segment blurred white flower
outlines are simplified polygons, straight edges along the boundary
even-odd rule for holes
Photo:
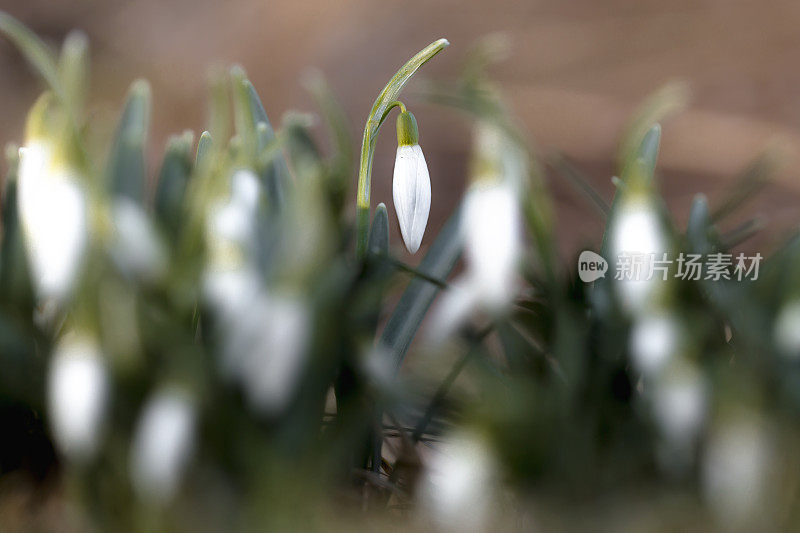
[[[118,265],[125,273],[150,281],[157,279],[165,273],[167,266],[167,258],[164,246],[146,214],[138,205],[127,199],[119,199],[114,206],[114,215],[115,241],[112,249],[112,253]]]
[[[467,319],[477,307],[493,313],[499,313],[514,300],[517,286],[517,265],[522,249],[522,234],[521,217],[514,187],[508,181],[487,183],[477,182],[466,194],[461,214],[461,234],[464,244],[465,273],[453,282],[443,294],[432,316],[429,335],[433,340],[442,340],[448,336]]]
[[[188,393],[176,388],[165,388],[149,399],[140,417],[135,433],[130,463],[131,477],[135,490],[141,499],[158,503],[166,503],[174,496],[186,466],[193,452],[195,435],[196,411],[192,400]]]
[[[232,175],[230,193],[229,197],[216,203],[211,207],[206,226],[206,239],[209,251],[209,260],[214,268],[239,266],[253,250],[255,244],[256,214],[261,192],[261,186],[256,175],[248,170],[238,170]]]
[[[254,270],[245,267],[229,271],[211,272],[206,274],[204,287],[206,298],[216,311],[217,330],[221,343],[220,347],[222,370],[225,375],[242,383],[248,399],[254,408],[266,414],[274,414],[282,410],[290,399],[305,362],[305,351],[310,332],[310,314],[306,303],[300,296],[289,294],[275,294],[268,292]]]
[[[398,146],[393,178],[393,198],[403,239],[409,252],[414,253],[419,249],[427,223],[431,204],[431,186],[428,168],[422,150],[418,144]]]
[[[449,439],[438,449],[433,451],[418,488],[419,501],[426,513],[440,529],[448,531],[482,531],[488,528],[495,477],[495,463],[487,446],[480,437],[469,434],[460,434]]]
[[[652,258],[668,251],[668,243],[662,223],[655,208],[647,198],[634,198],[626,201],[621,206],[616,219],[612,225],[609,240],[611,257],[609,258],[612,268],[616,266],[621,256],[637,256],[637,266],[633,267],[633,279],[615,280],[614,285],[623,307],[628,312],[633,314],[643,311],[658,285],[664,283],[658,274],[647,280]]]
[[[18,183],[18,205],[34,286],[40,298],[62,301],[68,296],[74,285],[88,240],[85,192],[82,188],[75,172],[54,162],[53,146],[47,141],[35,141],[20,149],[20,161]]]
[[[769,439],[756,419],[739,419],[717,427],[712,434],[704,455],[703,470],[703,484],[705,495],[720,521],[728,527],[742,527],[749,520],[756,518],[763,506],[770,459],[770,450]]]
[[[509,179],[500,182],[486,183],[478,182],[467,191],[464,201],[461,226],[464,242],[465,260],[467,264],[467,284],[476,294],[479,301],[491,310],[497,310],[505,306],[513,299],[516,282],[516,269],[522,247],[522,225],[515,189]]]
[[[98,447],[101,428],[109,392],[105,364],[99,347],[93,338],[71,333],[65,336],[55,347],[48,375],[48,410],[52,429],[56,444],[62,453],[72,460],[87,460],[94,454]]]
[[[783,306],[779,313],[775,323],[773,332],[775,343],[779,351],[786,357],[795,360],[800,358],[800,299],[794,299]]]
[[[633,324],[630,335],[629,344],[633,364],[636,370],[647,376],[653,376],[661,370],[678,349],[682,335],[680,325],[676,319],[671,313],[663,312],[652,312],[636,318]]]
[[[306,347],[310,332],[310,319],[307,307],[303,300],[295,296],[283,295],[262,294],[241,321],[236,333],[244,345],[241,372],[246,394],[255,409],[270,416],[282,411],[290,401],[306,361]]]
[[[659,378],[654,387],[653,405],[655,418],[663,437],[672,448],[676,448],[690,452],[705,421],[707,408],[707,397],[706,382],[698,369],[692,364],[686,361],[675,361]]]

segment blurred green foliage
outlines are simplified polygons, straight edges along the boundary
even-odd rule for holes
[[[0,31],[16,43],[46,82],[57,112],[69,118],[57,135],[88,194],[89,242],[74,289],[53,313],[35,294],[17,205],[19,154],[10,146],[2,206],[3,235],[0,264],[0,481],[21,470],[32,474],[51,497],[71,503],[69,528],[130,529],[344,529],[355,520],[373,520],[376,529],[412,512],[418,479],[425,475],[426,450],[462,427],[484,436],[498,460],[497,474],[516,496],[499,524],[520,525],[529,507],[544,527],[580,527],[588,515],[599,528],[629,523],[611,510],[637,517],[642,507],[654,510],[649,518],[678,527],[718,519],[728,490],[708,482],[708,465],[721,428],[752,421],[771,446],[763,484],[749,492],[759,512],[735,517],[735,524],[790,528],[797,523],[797,455],[800,373],[796,356],[775,340],[781,312],[800,296],[800,240],[795,236],[764,261],[758,281],[672,281],[642,309],[627,311],[610,272],[592,285],[580,282],[573,264],[563,265],[556,253],[557,224],[543,180],[546,174],[565,178],[584,192],[608,230],[597,250],[608,256],[611,236],[629,197],[645,195],[674,254],[727,252],[760,227],[755,221],[725,233],[727,219],[758,191],[773,164],[768,157],[747,170],[730,196],[713,210],[702,195],[695,200],[686,230],[672,219],[658,195],[656,166],[662,120],[686,99],[682,87],[670,86],[642,106],[620,145],[618,190],[610,207],[567,160],[535,152],[486,70],[503,49],[495,37],[475,47],[455,82],[426,84],[423,97],[462,111],[470,120],[497,128],[508,143],[501,145],[520,160],[519,201],[527,236],[518,297],[502,312],[478,314],[445,343],[430,343],[418,331],[462,253],[459,210],[441,227],[416,268],[393,257],[387,208],[381,203],[372,217],[366,255],[358,258],[350,207],[355,191],[353,147],[342,109],[319,73],[306,79],[332,143],[327,152],[316,145],[313,116],[291,112],[275,127],[242,68],[236,67],[212,79],[209,132],[180,134],[169,139],[154,191],[147,190],[145,163],[151,93],[145,81],[133,82],[111,144],[100,149],[87,141],[92,127],[84,105],[88,46],[79,34],[67,38],[60,59],[15,20],[0,12]],[[72,330],[96,337],[108,374],[110,394],[98,451],[90,460],[73,460],[55,445],[46,383],[55,345]],[[184,391],[197,415],[194,449],[173,499],[150,500],[133,489],[129,464],[138,423],[149,397],[170,386]],[[240,340],[278,350],[297,323],[301,323],[297,366],[278,408],[265,408],[248,386],[255,370],[233,371],[225,365]],[[647,373],[636,366],[632,339],[645,316],[656,311],[678,324],[679,340],[664,370]],[[302,302],[299,322],[283,322],[292,306],[261,316],[260,299],[223,303],[205,294],[217,261],[225,273],[255,272],[256,286],[278,302]],[[219,243],[208,235],[218,212],[236,200],[238,171],[257,177],[252,229]],[[163,261],[131,262],[117,217],[125,202],[133,203],[153,230],[149,238]],[[684,396],[673,402],[673,383],[689,387],[689,408],[702,410],[699,424],[681,426]],[[420,363],[398,374],[410,351]],[[680,436],[670,432],[674,414]]]

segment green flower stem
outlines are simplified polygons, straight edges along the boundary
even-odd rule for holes
[[[398,106],[405,112],[405,107],[397,99],[398,95],[406,84],[420,67],[450,44],[446,39],[439,39],[429,45],[418,53],[399,69],[377,97],[369,115],[365,126],[360,159],[358,184],[356,221],[357,227],[357,241],[356,245],[358,258],[363,258],[367,250],[370,221],[370,206],[371,172],[375,146],[378,130],[392,108]]]

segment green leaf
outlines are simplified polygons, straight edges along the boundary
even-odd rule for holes
[[[108,164],[108,178],[111,191],[114,195],[128,198],[139,204],[143,204],[145,193],[145,161],[144,150],[149,122],[151,94],[149,84],[143,80],[137,80],[131,87],[114,139]]]
[[[272,205],[278,208],[284,204],[286,191],[290,182],[290,175],[286,160],[282,153],[278,152],[275,156],[270,158],[268,163],[259,166],[258,170],[263,180]],[[251,81],[247,80],[245,84],[250,102],[250,107],[257,125],[257,130],[259,142],[259,154],[276,142],[276,135],[263,105]]]
[[[239,140],[242,158],[239,164],[250,168],[255,168],[257,148],[256,118],[249,93],[247,80],[245,72],[240,66],[234,66],[230,72],[232,88],[235,130]]]
[[[608,217],[610,207],[589,182],[589,181],[564,155],[557,155],[550,160],[551,166],[562,176],[566,178],[579,190],[583,193],[595,209],[604,219]]]
[[[204,131],[199,138],[195,160],[195,167],[198,168],[204,167],[208,162],[208,158],[211,152],[213,143],[211,135],[208,131]]]
[[[369,241],[369,251],[376,255],[381,255],[388,254],[389,248],[389,225],[388,212],[384,203],[381,203],[377,206],[370,232]]]
[[[287,151],[292,168],[297,179],[317,179],[323,175],[324,168],[320,151],[309,130],[314,121],[314,116],[296,112],[289,112],[284,116],[282,130],[285,134]]]
[[[55,57],[51,50],[27,27],[5,12],[0,11],[0,30],[20,51],[59,97],[63,98],[65,93],[62,86]]]
[[[170,138],[162,165],[155,197],[155,215],[174,238],[179,232],[184,210],[184,200],[188,182],[192,169],[191,149],[193,142],[193,136],[191,132],[187,132],[182,135]]]
[[[26,256],[17,208],[17,174],[19,162],[18,148],[13,145],[9,145],[6,150],[6,155],[9,171],[6,179],[2,202],[2,243],[0,247],[0,292],[3,296],[2,300],[11,300],[17,302],[33,302],[32,293]]]
[[[396,370],[400,367],[411,343],[424,317],[440,289],[437,285],[423,279],[417,278],[410,282],[401,298],[381,335],[379,345],[386,350]],[[429,276],[444,280],[452,270],[461,253],[462,243],[458,235],[460,224],[460,209],[455,211],[442,228],[433,244],[419,265],[418,270]]]
[[[58,66],[58,74],[64,89],[65,96],[75,116],[79,116],[84,107],[87,89],[89,65],[88,50],[88,40],[85,34],[79,31],[72,31],[67,36],[62,48]]]
[[[317,71],[313,71],[306,76],[304,82],[307,89],[314,98],[330,131],[333,144],[333,165],[337,172],[348,177],[352,174],[352,161],[353,147],[346,114],[330,87],[321,73]]]
[[[770,177],[776,172],[780,162],[780,154],[768,151],[760,156],[744,170],[724,198],[713,211],[711,218],[714,222],[719,222],[729,215],[735,212],[742,206],[756,197],[758,193],[762,191],[769,181]]]
[[[694,198],[691,208],[687,228],[687,239],[691,253],[708,254],[714,249],[710,235],[712,230],[708,204],[705,195],[699,194]]]
[[[618,155],[618,166],[623,168],[638,156],[642,157],[642,147],[644,138],[652,129],[652,125],[662,121],[685,108],[689,99],[688,87],[683,82],[673,82],[666,85],[647,98],[640,106],[623,136]]]

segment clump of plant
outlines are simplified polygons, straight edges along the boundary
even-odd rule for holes
[[[56,505],[48,508],[64,528],[348,528],[356,519],[390,527],[393,522],[454,530],[528,526],[580,526],[586,517],[614,526],[641,522],[644,511],[676,525],[715,520],[727,526],[783,526],[796,522],[798,406],[800,327],[797,238],[767,257],[757,279],[737,280],[734,261],[716,279],[680,277],[677,262],[663,265],[664,280],[641,282],[614,275],[583,284],[555,253],[558,228],[543,181],[547,173],[569,178],[588,194],[606,228],[603,242],[592,247],[607,258],[633,251],[658,256],[727,254],[758,226],[754,222],[725,233],[726,220],[763,182],[766,159],[748,171],[733,194],[714,209],[699,195],[686,228],[672,220],[657,192],[655,173],[662,120],[674,101],[669,90],[645,104],[621,144],[616,194],[610,207],[564,159],[535,153],[485,71],[499,49],[494,39],[476,46],[455,83],[428,83],[422,96],[464,112],[475,137],[466,192],[459,208],[441,228],[427,228],[432,180],[420,144],[425,132],[400,93],[417,70],[449,44],[442,38],[417,53],[391,78],[368,113],[357,167],[344,114],[320,75],[306,80],[332,142],[326,151],[317,144],[311,115],[289,112],[275,128],[253,86],[239,66],[212,79],[209,130],[170,138],[156,180],[148,180],[145,161],[151,94],[146,81],[133,82],[111,143],[103,142],[86,112],[87,42],[79,33],[67,36],[59,57],[12,17],[0,12],[0,29],[27,57],[48,86],[29,113],[23,146],[7,148],[8,174],[3,188],[0,260],[0,367],[1,481],[26,470]],[[383,203],[371,210],[370,186],[376,138],[393,111],[398,143],[393,180],[393,206],[407,251],[425,253],[416,267],[400,261],[389,241],[390,212]],[[400,374],[410,349],[416,356]]]

